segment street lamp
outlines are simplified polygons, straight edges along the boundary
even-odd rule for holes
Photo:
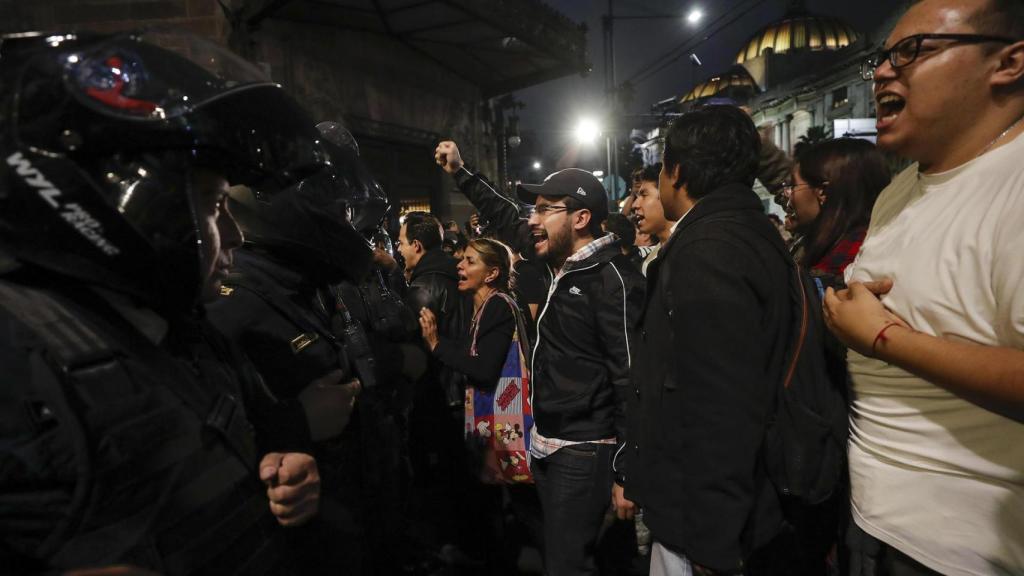
[[[541,162],[539,161],[534,161],[532,165],[533,170],[537,171],[541,170],[542,166]]]
[[[615,20],[658,19],[674,19],[678,22],[679,14],[614,15],[614,0],[608,0],[608,6],[607,13],[602,17],[604,38],[604,61],[605,91],[611,116],[615,118],[618,112],[618,104],[617,97],[618,85],[616,80],[614,34],[613,24]],[[606,133],[606,149],[607,153],[606,168],[612,182],[612,191],[614,192],[618,176],[618,148],[616,132],[612,129]],[[686,14],[685,19],[688,24],[694,27],[702,20],[704,13],[700,8],[694,7]]]
[[[597,122],[590,118],[581,118],[574,130],[574,136],[577,142],[582,145],[590,145],[594,143],[601,134],[601,130]]]

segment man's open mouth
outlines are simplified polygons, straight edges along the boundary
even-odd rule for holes
[[[531,238],[534,244],[535,248],[539,248],[542,244],[546,242],[548,237],[546,231],[541,229],[539,230],[531,230]]]
[[[877,125],[879,129],[889,126],[895,121],[906,106],[906,100],[901,96],[891,93],[883,93],[876,97]]]

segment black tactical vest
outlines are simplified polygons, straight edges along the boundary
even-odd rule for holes
[[[174,355],[153,345],[99,298],[30,287],[0,279],[0,365],[7,389],[0,397],[0,443],[18,448],[0,451],[0,533],[14,555],[32,559],[48,569],[130,563],[166,574],[281,574],[280,530],[269,510],[265,492],[257,477],[258,456],[251,427],[240,402],[238,383],[201,327],[171,332],[177,345]]]

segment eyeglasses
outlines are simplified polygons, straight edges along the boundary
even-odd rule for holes
[[[802,186],[815,187],[809,183],[802,183],[784,182],[780,185],[783,192],[787,197],[791,195],[794,189],[798,188]]]
[[[530,208],[530,214],[535,213],[541,217],[545,217],[549,214],[564,211],[569,212],[569,207],[562,205],[541,205],[539,206],[534,206]]]
[[[948,46],[956,44],[971,44],[993,42],[1009,44],[1016,42],[1017,40],[1005,37],[973,34],[917,34],[901,39],[888,49],[882,48],[867,58],[861,65],[861,77],[867,81],[873,80],[876,69],[884,62],[888,60],[894,70],[905,67],[916,61],[920,54],[923,42],[927,40],[950,40],[954,42]],[[930,51],[937,51],[941,48],[936,48]]]

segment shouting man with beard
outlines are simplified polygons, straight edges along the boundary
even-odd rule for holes
[[[541,185],[519,185],[518,194],[533,209],[522,209],[517,202],[497,192],[485,178],[466,169],[455,143],[447,140],[437,147],[435,158],[503,238],[523,254],[535,255],[549,267],[549,295],[539,314],[531,361],[535,426],[532,435],[532,467],[544,515],[544,551],[546,572],[561,575],[596,574],[595,547],[603,517],[611,501],[620,519],[632,518],[634,505],[622,497],[625,474],[625,406],[630,389],[629,374],[634,339],[631,331],[643,303],[643,278],[618,247],[616,236],[602,232],[601,223],[608,215],[608,200],[603,186],[590,172],[567,168],[548,176]]]

